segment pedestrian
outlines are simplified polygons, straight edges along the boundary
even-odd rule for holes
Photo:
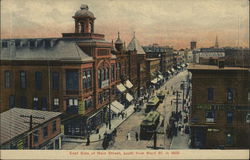
[[[131,140],[131,136],[129,131],[127,135],[127,140]]]
[[[108,128],[108,122],[106,120],[105,125],[106,123],[106,128]]]
[[[124,119],[124,112],[122,112],[121,115],[122,115],[122,119]]]
[[[88,136],[86,144],[86,146],[89,146],[90,142],[90,137]]]
[[[115,127],[114,132],[114,136],[117,136],[117,129]]]
[[[137,132],[135,133],[136,141],[138,141],[139,140],[139,136]]]
[[[178,130],[181,131],[182,126],[180,122],[178,124]]]
[[[181,134],[183,137],[184,131],[184,126],[182,126],[181,129]]]
[[[101,134],[99,134],[99,141],[101,138]]]

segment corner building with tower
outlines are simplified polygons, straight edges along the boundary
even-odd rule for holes
[[[95,26],[95,16],[89,9],[87,5],[81,5],[80,10],[77,11],[73,17],[75,24],[75,33],[62,33],[62,38],[36,38],[14,39],[2,39],[1,44],[1,77],[0,81],[1,97],[1,113],[15,107],[46,111],[63,112],[62,117],[62,123],[64,127],[64,134],[70,136],[75,136],[86,137],[92,132],[96,131],[101,125],[107,123],[119,113],[128,107],[133,105],[136,99],[140,99],[145,93],[146,82],[144,81],[145,77],[145,60],[146,56],[138,42],[134,36],[127,48],[118,35],[115,45],[106,41],[103,34],[98,34],[94,32]],[[119,110],[114,110],[115,106]]]

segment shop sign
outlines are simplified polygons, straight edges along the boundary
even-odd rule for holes
[[[84,101],[79,101],[78,106],[78,114],[84,114],[85,112],[85,105]]]
[[[210,110],[234,110],[238,107],[235,106],[229,105],[224,105],[210,104],[200,104],[196,106],[197,109]]]

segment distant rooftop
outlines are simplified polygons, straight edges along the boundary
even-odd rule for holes
[[[214,65],[205,65],[199,64],[189,63],[188,68],[188,70],[249,70],[250,72],[250,69],[249,68],[235,67],[229,67],[219,68],[218,66]]]
[[[59,112],[54,112],[35,110],[19,108],[13,108],[0,114],[0,128],[1,126],[0,133],[0,138],[1,136],[0,143],[1,145],[18,136],[28,131],[29,131],[29,123],[25,123],[25,122],[29,122],[29,118],[21,117],[21,115],[25,115],[29,116],[32,115],[38,117],[44,117],[44,119],[33,119],[33,122],[35,122],[35,124],[33,124],[33,128],[34,128],[40,124],[44,123],[48,121],[61,115],[61,113]]]

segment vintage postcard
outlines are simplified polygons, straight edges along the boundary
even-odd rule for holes
[[[249,0],[70,0],[1,0],[0,83],[0,107],[1,127],[0,131],[1,159],[249,159],[250,139],[250,60],[249,37]]]

